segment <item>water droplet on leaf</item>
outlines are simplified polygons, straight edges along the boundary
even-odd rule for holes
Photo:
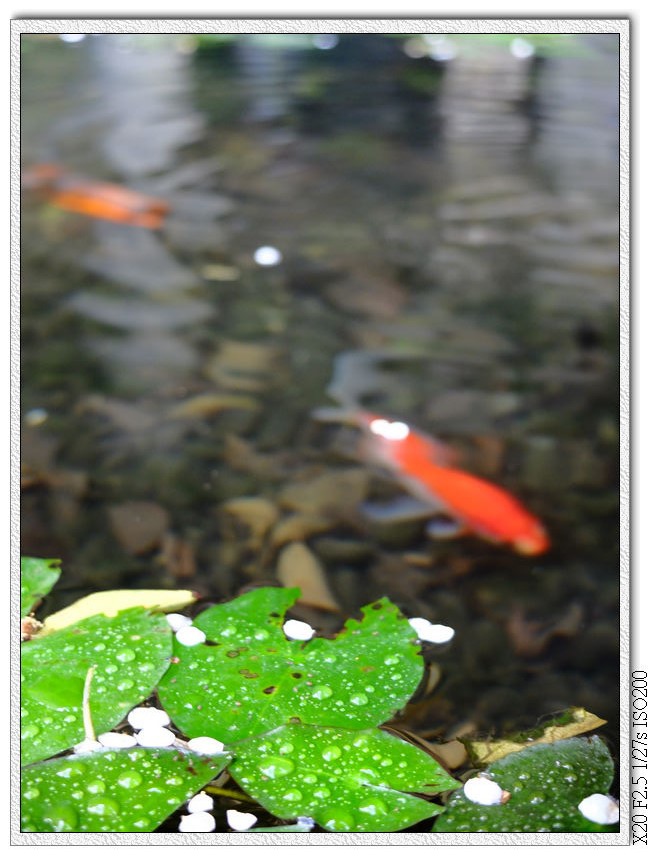
[[[331,696],[333,692],[331,688],[325,684],[314,689],[310,694],[316,699],[322,700],[326,699]]]
[[[86,807],[89,813],[101,816],[106,816],[111,817],[118,816],[120,812],[120,808],[118,802],[108,797],[96,796],[87,800]]]
[[[61,803],[50,806],[43,815],[43,821],[52,827],[53,831],[58,832],[67,832],[74,831],[78,824],[78,812],[71,806],[67,804]]]
[[[359,807],[359,810],[372,816],[385,815],[388,813],[388,809],[385,803],[381,799],[373,797],[364,801]]]
[[[40,728],[35,724],[27,724],[22,728],[21,735],[21,739],[26,740],[34,738],[38,736],[40,732]]]
[[[322,814],[319,821],[323,827],[331,831],[352,831],[355,826],[355,822],[350,812],[342,808],[333,806],[326,809]]]
[[[298,802],[302,800],[302,794],[299,790],[295,789],[290,789],[285,792],[282,796],[282,800],[289,802]]]
[[[260,761],[259,766],[261,772],[269,778],[274,779],[286,776],[292,773],[295,768],[295,764],[287,758],[283,757],[268,757]]]
[[[138,772],[134,770],[127,770],[119,775],[117,779],[117,784],[126,789],[131,789],[140,786],[143,780],[142,775]]]
[[[341,756],[341,749],[333,745],[334,746],[329,746],[323,750],[321,755],[324,760],[329,762],[333,761],[337,759]]]

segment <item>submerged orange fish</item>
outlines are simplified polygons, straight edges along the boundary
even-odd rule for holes
[[[510,545],[519,553],[525,555],[539,555],[549,548],[549,539],[543,524],[512,495],[494,484],[447,464],[450,452],[444,445],[398,421],[392,420],[361,410],[321,409],[313,414],[320,420],[352,423],[363,431],[362,452],[364,457],[389,469],[401,484],[418,500],[450,516],[466,530],[493,543]]]
[[[67,174],[61,166],[48,164],[34,166],[23,174],[23,188],[36,190],[44,196],[48,202],[65,210],[76,212],[95,218],[153,229],[160,228],[169,209],[167,202],[115,184],[84,179]]]

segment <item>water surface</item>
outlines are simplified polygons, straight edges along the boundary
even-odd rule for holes
[[[533,725],[547,714],[578,704],[608,720],[605,735],[615,747],[618,713],[619,505],[618,478],[618,45],[616,36],[566,37],[566,44],[533,55],[499,42],[426,53],[391,37],[346,35],[321,48],[248,38],[201,46],[189,37],[132,37],[114,34],[68,44],[54,37],[22,36],[22,164],[57,162],[76,174],[111,181],[167,199],[171,212],[160,232],[90,219],[23,196],[21,254],[23,554],[63,558],[59,607],[92,589],[187,586],[218,602],[256,584],[276,584],[280,555],[292,541],[304,543],[322,569],[338,610],[301,609],[313,624],[331,631],[361,606],[386,594],[408,614],[446,623],[457,630],[452,645],[429,653],[440,666],[440,682],[403,720],[416,733],[445,738],[460,732],[503,733]],[[421,521],[375,525],[359,515],[361,501],[396,494],[396,485],[356,460],[348,432],[315,423],[311,411],[346,398],[417,425],[458,448],[466,467],[512,491],[547,524],[553,542],[549,554],[532,560],[474,538],[431,541]]]

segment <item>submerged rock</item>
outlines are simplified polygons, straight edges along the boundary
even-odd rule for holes
[[[324,536],[314,541],[314,548],[317,555],[325,561],[330,561],[334,563],[355,563],[365,561],[372,557],[374,551],[372,544],[365,540],[352,538],[340,538],[329,536]]]
[[[238,391],[255,392],[264,391],[281,371],[283,352],[279,347],[258,343],[224,339],[218,350],[208,362],[204,371],[209,379],[222,387]]]
[[[304,513],[328,515],[348,515],[356,512],[360,504],[366,498],[371,474],[363,468],[352,468],[328,471],[315,477],[295,481],[286,485],[279,495],[279,503],[289,508]]]
[[[302,541],[314,535],[322,533],[332,527],[334,521],[318,514],[298,513],[286,516],[275,525],[270,536],[270,545],[273,550],[295,541]]]
[[[276,574],[279,583],[286,587],[298,587],[301,591],[300,602],[306,605],[326,610],[339,611],[339,604],[330,592],[325,571],[317,557],[312,553],[306,545],[299,542],[294,542],[283,548],[278,558]]]
[[[170,417],[177,419],[205,419],[229,409],[253,411],[260,407],[259,402],[248,395],[208,392],[190,397],[178,403],[170,412]]]
[[[141,501],[130,501],[108,508],[108,514],[111,528],[120,545],[126,552],[137,555],[148,552],[158,547],[169,527],[169,516],[166,510],[155,502]]]
[[[250,496],[236,498],[226,502],[223,506],[222,510],[229,519],[224,527],[224,535],[230,539],[238,537],[242,529],[246,536],[246,544],[249,549],[256,550],[260,549],[270,529],[278,520],[279,512],[275,504],[269,500],[259,497]]]

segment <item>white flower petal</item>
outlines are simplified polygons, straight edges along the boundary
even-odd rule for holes
[[[214,799],[204,792],[201,792],[188,801],[187,807],[188,813],[192,814],[193,813],[211,811],[214,805]]]
[[[311,639],[315,633],[315,630],[308,624],[301,621],[290,619],[285,622],[283,626],[283,630],[285,634],[289,639],[305,641]]]
[[[135,737],[137,744],[143,747],[167,747],[172,746],[176,738],[174,732],[165,727],[146,727],[138,732]]]
[[[106,748],[126,748],[135,747],[136,741],[133,736],[126,734],[114,732],[106,732],[97,737],[99,743]]]
[[[224,744],[218,740],[211,737],[204,736],[191,739],[186,746],[191,750],[203,755],[213,755],[225,752]]]
[[[463,792],[467,799],[477,804],[492,806],[501,804],[504,791],[500,787],[496,782],[481,776],[469,779],[464,785]]]
[[[590,821],[603,825],[613,824],[619,822],[619,805],[612,797],[602,794],[592,794],[581,801],[578,807],[583,816]]]
[[[154,707],[137,707],[130,712],[127,718],[128,723],[135,729],[140,730],[146,727],[162,727],[167,725],[171,722],[167,713]]]
[[[173,631],[177,631],[183,627],[188,627],[192,625],[192,618],[176,613],[171,613],[166,615],[166,618]]]
[[[179,832],[211,832],[215,830],[216,824],[215,817],[206,811],[199,811],[181,817],[179,828]]]
[[[176,638],[182,645],[189,646],[194,646],[205,642],[206,636],[204,632],[193,626],[183,626],[176,633]]]
[[[455,633],[454,629],[448,626],[440,624],[434,624],[423,618],[412,618],[408,620],[412,628],[416,631],[417,635],[420,640],[437,644],[442,644],[448,642],[454,637]]]
[[[247,812],[243,812],[233,809],[226,810],[227,821],[230,828],[236,831],[245,831],[249,829],[257,822],[257,818],[252,814]]]
[[[95,751],[102,750],[103,746],[97,740],[89,739],[85,739],[77,745],[75,745],[73,749],[74,753],[89,753]]]

